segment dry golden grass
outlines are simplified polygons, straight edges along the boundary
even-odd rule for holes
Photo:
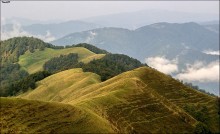
[[[189,88],[168,76],[148,67],[143,67],[126,72],[104,82],[100,82],[100,77],[94,73],[84,72],[80,69],[73,69],[64,71],[51,76],[39,82],[36,89],[19,97],[27,99],[34,99],[38,100],[59,102],[71,105],[80,109],[83,109],[103,120],[110,126],[109,131],[111,128],[114,132],[127,133],[135,132],[146,133],[178,133],[183,132],[188,133],[193,131],[198,121],[185,111],[183,110],[184,104],[191,104],[203,106],[207,106],[210,117],[208,124],[209,128],[214,132],[219,132],[219,116],[217,113],[217,106],[215,98]],[[103,127],[101,123],[99,127]],[[100,123],[95,121],[94,121],[96,123]]]

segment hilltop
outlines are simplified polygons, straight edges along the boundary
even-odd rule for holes
[[[1,41],[0,50],[0,56],[1,54],[0,60],[1,64],[0,65],[1,69],[0,72],[1,76],[0,79],[1,83],[0,90],[0,95],[5,94],[10,86],[16,82],[21,80],[27,77],[31,74],[36,73],[40,71],[43,71],[43,65],[48,61],[55,57],[58,57],[62,55],[67,55],[71,53],[75,53],[78,57],[77,61],[80,62],[84,63],[88,63],[93,60],[98,59],[99,59],[105,56],[105,53],[94,53],[97,52],[104,52],[104,51],[93,46],[88,44],[87,45],[79,44],[77,48],[77,46],[69,46],[66,48],[62,46],[55,46],[49,43],[44,42],[41,40],[36,38],[30,37],[16,37],[3,41]],[[92,52],[94,50],[96,52]],[[93,50],[91,51],[89,49]]]
[[[8,83],[8,88],[3,86],[3,89],[8,90],[4,96],[12,95],[14,97],[1,97],[1,132],[8,133],[52,133],[56,132],[61,133],[125,133],[211,133],[219,133],[219,112],[219,98],[208,95],[195,90],[174,79],[170,76],[162,73],[131,57],[121,54],[113,54],[88,44],[81,44],[63,47],[55,46],[37,39],[24,37],[11,39],[6,41],[1,44],[2,52],[1,63],[1,81],[1,86]]]
[[[201,88],[213,93],[218,96],[219,92],[219,84],[217,80],[215,81],[210,80],[207,78],[207,82],[201,81],[202,77],[206,77],[202,75],[200,79],[179,78],[179,74],[187,74],[190,69],[189,65],[193,66],[199,62],[200,63],[205,64],[200,68],[205,68],[206,66],[219,61],[219,54],[213,54],[207,52],[209,51],[219,52],[219,33],[214,31],[219,31],[218,27],[206,26],[197,24],[193,22],[181,23],[174,23],[160,22],[141,27],[133,30],[118,28],[108,27],[110,28],[101,28],[80,32],[72,33],[50,43],[55,45],[66,44],[75,44],[83,42],[93,44],[98,47],[106,50],[112,53],[118,53],[127,55],[137,59],[143,63],[147,63],[149,65],[153,65],[159,69],[158,66],[163,66],[163,64],[155,60],[158,58],[162,58],[175,65],[177,67],[173,71],[168,73],[172,76],[183,80],[186,82],[193,82],[193,84],[197,85]],[[149,61],[150,58],[154,61]],[[210,70],[209,74],[212,74]],[[166,71],[162,70],[166,73]]]
[[[43,70],[43,65],[49,60],[54,57],[57,57],[61,55],[61,54],[66,55],[73,53],[78,54],[79,58],[78,61],[84,62],[87,63],[90,61],[94,60],[92,59],[97,59],[101,58],[106,54],[96,54],[92,52],[85,48],[81,47],[72,47],[74,48],[57,49],[47,48],[46,47],[44,51],[37,51],[33,53],[30,53],[28,50],[26,53],[19,57],[19,62],[18,62],[24,70],[26,70],[29,74],[34,73],[38,71]]]
[[[100,82],[100,77],[94,73],[84,72],[80,69],[73,69],[64,71],[50,76],[41,81],[39,81],[36,89],[18,96],[24,99],[35,99],[40,101],[59,102],[72,105],[87,110],[96,115],[103,120],[107,121],[109,127],[116,132],[124,133],[135,132],[164,133],[193,132],[199,126],[206,126],[213,132],[219,132],[219,126],[218,128],[219,121],[218,106],[216,98],[207,95],[194,90],[185,86],[181,83],[168,76],[148,67],[142,67],[137,69],[123,73],[104,82]]]

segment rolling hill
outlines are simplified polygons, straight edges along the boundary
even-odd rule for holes
[[[215,55],[206,53],[204,51],[219,51],[219,33],[209,29],[214,27],[209,27],[197,24],[192,22],[186,23],[168,23],[162,22],[144,26],[134,30],[130,30],[121,28],[102,28],[81,32],[73,33],[50,43],[57,45],[63,44],[64,45],[76,44],[80,42],[85,42],[106,50],[110,52],[115,53],[125,54],[132,57],[137,59],[143,63],[147,62],[146,63],[150,65],[147,61],[148,58],[162,57],[173,63],[177,68],[171,75],[176,77],[178,74],[187,73],[190,64],[192,66],[198,62],[204,63],[204,66],[219,61],[219,55]],[[202,88],[217,95],[219,94],[219,83],[215,81],[208,82],[192,81],[197,85]],[[216,31],[216,26],[214,28]]]
[[[72,47],[74,48],[57,49],[47,48],[43,51],[37,51],[33,53],[32,53],[28,51],[24,54],[19,57],[19,62],[17,62],[21,65],[22,69],[26,70],[29,73],[34,73],[43,69],[43,67],[44,63],[54,57],[57,57],[61,55],[67,55],[70,53],[74,53],[78,54],[79,58],[78,61],[80,61],[86,63],[95,59],[99,59],[103,57],[106,54],[96,54],[92,52],[85,48],[81,47]]]
[[[220,133],[219,122],[219,98],[211,96],[190,88],[173,78],[143,64],[137,60],[121,54],[112,54],[88,44],[79,44],[75,46],[67,46],[66,48],[49,44],[33,38],[22,37],[24,38],[16,38],[1,42],[1,64],[1,80],[3,75],[8,78],[3,83],[9,83],[15,81],[9,89],[12,93],[13,97],[0,97],[1,109],[1,120],[0,127],[2,133],[181,133],[207,133],[211,132],[216,133]],[[51,75],[48,71],[37,72],[41,70],[47,61],[49,67],[52,65],[60,65],[60,70]],[[77,60],[85,63],[78,63],[80,68],[69,68],[63,68],[67,64],[59,64],[64,58],[66,61]],[[11,79],[8,75],[20,79],[15,71],[19,71],[23,70],[20,75],[27,71],[34,74],[26,76],[16,84],[15,79]],[[103,75],[107,75],[107,79],[102,79]],[[16,87],[16,94],[13,87]],[[111,77],[108,77],[110,71]],[[19,90],[20,87],[25,90]],[[66,56],[59,56],[62,54]]]
[[[78,47],[74,46],[70,46],[66,48],[62,46],[54,46],[39,39],[31,37],[16,37],[8,40],[2,41],[0,47],[1,47],[0,52],[0,63],[1,61],[0,68],[1,68],[0,73],[1,74],[0,81],[1,82],[0,87],[0,96],[8,96],[7,90],[8,92],[10,87],[10,86],[26,77],[31,74],[36,73],[43,70],[43,67],[44,63],[52,59],[53,58],[58,57],[62,55],[67,55],[71,53],[73,53],[77,55],[78,56],[77,61],[85,64],[95,59],[99,59],[105,56],[105,51],[88,44],[87,45],[83,44],[78,44]]]
[[[45,101],[52,103],[56,102],[67,105],[66,104],[85,110],[106,123],[95,127],[94,128],[95,132],[99,132],[99,129],[107,127],[108,129],[101,131],[107,133],[112,131],[122,133],[130,133],[134,132],[145,133],[176,133],[181,132],[190,133],[196,131],[201,124],[200,121],[207,125],[212,132],[219,132],[219,113],[218,104],[216,98],[199,92],[185,86],[181,83],[166,75],[148,67],[143,67],[123,73],[104,82],[100,82],[100,77],[94,73],[84,72],[80,69],[70,69],[50,76],[39,82],[37,88],[33,90],[20,95],[18,98],[27,99],[26,101],[32,100]],[[86,129],[88,124],[86,122],[82,121]],[[96,123],[100,123],[97,119]],[[202,116],[197,116],[198,113]]]
[[[100,119],[97,115],[85,110],[68,104],[58,103],[53,103],[31,100],[27,100],[15,98],[0,98],[1,106],[1,133],[31,133],[29,134],[36,133],[74,133],[79,132],[83,133],[88,132],[94,133],[107,132],[111,133],[114,132],[105,120]],[[98,126],[102,125],[102,127]]]

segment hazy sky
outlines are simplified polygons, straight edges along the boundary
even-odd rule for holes
[[[219,2],[217,1],[159,1],[89,1],[33,1],[12,1],[8,4],[1,3],[1,17],[4,18],[19,17],[32,19],[37,20],[75,20],[95,16],[124,12],[129,12],[150,9],[170,10],[179,11],[199,13],[205,13],[218,14],[219,10]]]

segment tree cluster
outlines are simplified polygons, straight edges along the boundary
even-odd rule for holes
[[[82,71],[92,72],[97,74],[101,76],[101,80],[104,81],[117,75],[126,71],[128,71],[142,66],[146,66],[141,63],[141,62],[128,56],[121,54],[107,54],[107,55],[102,58],[103,59],[94,60],[92,61],[87,64],[81,64],[81,66],[80,67],[84,70]]]
[[[20,80],[21,79],[29,75],[28,72],[25,71],[20,69],[20,65],[17,63],[5,63],[7,64],[0,65],[0,96],[4,95],[2,94],[6,95],[8,93],[6,93],[9,86],[13,83]]]
[[[49,72],[54,73],[65,70],[72,68],[74,68],[78,62],[78,54],[72,53],[71,53],[67,55],[60,55],[59,57],[55,57],[46,62],[43,66],[43,68],[44,70]]]
[[[85,43],[81,43],[79,44],[70,46],[66,46],[66,48],[77,47],[83,47],[97,54],[106,54],[110,53],[105,50],[99,48],[95,46]]]
[[[210,118],[208,115],[209,115],[208,112],[208,110],[206,106],[196,107],[192,105],[185,105],[184,108],[184,110],[194,117],[195,119],[205,124],[207,124],[207,123]]]
[[[189,82],[187,82],[183,83],[183,84],[191,88],[199,91],[209,95],[212,96],[217,96],[213,94],[208,92],[203,89],[200,89],[199,86],[195,85],[193,85],[193,84]]]
[[[5,93],[5,94],[0,95],[3,96],[13,96],[18,94],[21,93],[28,91],[29,89],[33,89],[36,88],[36,82],[41,80],[51,75],[52,74],[46,71],[41,71],[36,73],[35,73],[28,76],[16,82],[11,83]]]

